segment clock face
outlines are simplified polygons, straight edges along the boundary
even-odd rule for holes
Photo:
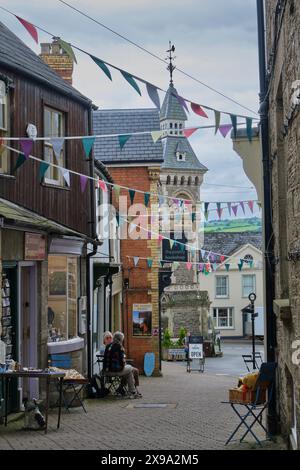
[[[28,136],[29,137],[33,139],[35,139],[37,136],[37,130],[36,126],[32,124],[28,124],[26,131]]]

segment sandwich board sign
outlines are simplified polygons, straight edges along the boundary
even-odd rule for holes
[[[201,336],[190,336],[189,341],[189,359],[193,360],[194,359],[203,359],[203,337]]]

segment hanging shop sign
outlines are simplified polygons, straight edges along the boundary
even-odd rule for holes
[[[46,259],[46,236],[34,233],[33,233],[25,232],[24,255],[24,261],[42,261]]]

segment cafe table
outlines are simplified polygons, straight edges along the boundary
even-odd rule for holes
[[[49,396],[50,382],[53,381],[59,381],[59,400],[57,430],[60,426],[61,413],[62,395],[62,390],[63,380],[65,376],[65,372],[54,372],[46,370],[42,371],[29,370],[24,371],[22,370],[16,371],[12,371],[8,370],[4,372],[0,372],[0,379],[3,378],[3,383],[5,399],[5,408],[4,423],[7,427],[8,402],[9,390],[9,385],[12,378],[27,378],[46,379],[46,395],[45,418],[46,423],[45,426],[45,433],[47,433],[48,427]]]

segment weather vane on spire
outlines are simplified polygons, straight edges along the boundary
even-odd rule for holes
[[[171,45],[171,41],[169,41],[169,50],[165,51],[169,53],[169,56],[165,59],[168,60],[169,60],[169,64],[167,68],[168,71],[169,69],[170,75],[170,84],[173,85],[173,73],[176,68],[177,67],[173,65],[173,61],[177,58],[173,55],[175,51],[175,46],[173,45]]]

